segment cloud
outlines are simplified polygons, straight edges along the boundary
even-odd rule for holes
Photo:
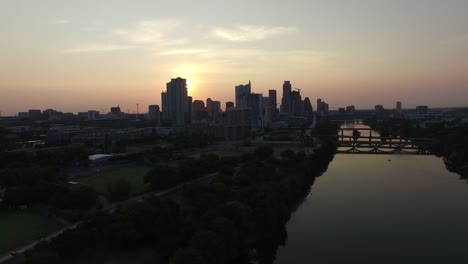
[[[63,50],[62,53],[85,53],[104,52],[117,51],[122,50],[126,50],[134,48],[134,46],[126,45],[115,44],[97,43],[98,44],[85,45],[81,47],[79,47]]]
[[[294,27],[273,27],[250,25],[241,25],[235,28],[228,28],[218,27],[213,29],[212,32],[214,35],[225,40],[236,42],[242,42],[257,41],[267,39],[275,36],[292,33],[298,30]]]
[[[182,26],[183,22],[176,20],[151,20],[147,21],[141,21],[136,24],[133,28],[122,28],[116,29],[112,31],[112,35],[122,38],[130,42],[137,44],[163,44],[168,42],[172,45],[179,44],[183,44],[187,42],[186,40],[178,38],[172,39],[168,37],[169,33],[174,31]]]
[[[207,52],[207,50],[205,49],[177,49],[173,50],[170,50],[164,51],[158,54],[161,55],[178,55],[195,54],[199,54]]]
[[[459,44],[468,43],[468,34],[463,34],[455,36],[449,38],[442,41],[442,44]]]
[[[281,58],[282,57],[290,61],[295,62],[301,62],[311,64],[325,65],[331,62],[335,59],[336,55],[336,54],[328,52],[323,51],[309,50],[293,50],[291,51],[286,51],[279,54]]]
[[[71,21],[66,19],[58,19],[52,22],[55,24],[67,24],[71,23]]]

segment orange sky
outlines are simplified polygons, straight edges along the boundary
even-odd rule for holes
[[[155,1],[85,1],[67,2],[55,0],[34,1],[20,0],[0,3],[0,37],[0,109],[4,115],[13,115],[17,112],[35,108],[77,112],[91,109],[108,111],[111,106],[120,105],[124,111],[135,112],[137,102],[144,113],[148,104],[159,104],[161,92],[170,79],[179,76],[190,80],[189,95],[205,101],[207,97],[224,102],[234,99],[234,86],[252,81],[253,92],[267,94],[268,89],[277,89],[280,102],[282,82],[287,79],[313,101],[320,97],[334,108],[355,104],[358,108],[371,108],[378,103],[392,109],[397,101],[402,101],[405,108],[423,104],[433,107],[450,106],[468,106],[468,15],[468,2],[455,0],[441,1],[434,0],[394,1],[386,0],[340,1],[296,1],[292,4],[281,1],[238,1],[227,3],[216,1],[172,1],[166,4]]]

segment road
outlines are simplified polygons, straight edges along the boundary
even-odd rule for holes
[[[14,252],[20,255],[29,250],[33,248],[39,243],[45,241],[49,241],[56,237],[60,235],[67,230],[74,229],[82,223],[82,221],[79,221],[72,224],[62,228],[38,240],[33,241],[26,245],[12,250]],[[152,193],[155,197],[163,197],[172,194],[181,190],[189,185],[207,181],[214,178],[219,174],[216,172],[194,180],[187,182],[182,183],[172,188],[155,193]],[[145,197],[152,194],[151,193],[150,193],[148,193],[133,197],[125,201],[115,204],[109,206],[101,210],[106,212],[113,213],[117,209],[120,204],[131,202],[136,202],[141,200]],[[0,263],[3,263],[15,257],[9,253],[0,257]]]

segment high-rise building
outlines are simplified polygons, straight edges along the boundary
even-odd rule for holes
[[[247,108],[249,108],[253,111],[251,111],[252,117],[252,125],[256,127],[262,127],[263,125],[263,96],[264,95],[260,94],[253,93],[248,96]]]
[[[384,105],[375,105],[374,109],[376,114],[383,114],[385,111],[384,107],[382,106]]]
[[[225,137],[229,139],[239,139],[250,135],[251,133],[252,124],[251,117],[252,119],[251,109],[246,108],[242,109],[238,108],[231,108],[226,111],[226,122],[225,129],[226,127]]]
[[[355,113],[355,106],[353,105],[349,106],[347,106],[346,109],[346,114],[350,115],[354,115]]]
[[[42,115],[41,110],[35,109],[32,109],[28,110],[28,115],[29,119],[34,120],[38,120],[42,118]]]
[[[276,103],[277,105],[276,96],[276,90],[268,90],[268,93],[269,105],[275,109],[276,109]]]
[[[239,85],[235,87],[235,98],[236,108],[246,108],[247,106],[247,98],[248,96],[251,92],[251,83],[249,79],[249,83],[245,85]]]
[[[399,114],[401,114],[402,110],[402,105],[401,101],[397,101],[396,104],[396,112]]]
[[[304,102],[304,111],[306,112],[307,116],[310,116],[313,112],[313,108],[310,100],[309,97],[305,97]]]
[[[163,118],[167,121],[171,121],[174,126],[181,127],[190,124],[191,114],[190,112],[191,108],[191,102],[187,94],[187,88],[186,79],[178,77],[179,78],[172,79],[171,82],[167,83],[167,91],[161,93]]]
[[[323,101],[322,103],[321,101],[320,109],[321,109],[320,111],[322,115],[327,115],[329,111],[329,104]]]
[[[290,81],[284,81],[283,88],[283,94],[281,108],[281,112],[284,113],[290,113],[291,111],[291,95],[292,87]]]
[[[226,106],[225,110],[227,110],[231,108],[234,108],[234,102],[228,101],[230,102],[226,102]]]
[[[316,111],[320,113],[322,111],[321,107],[322,103],[322,101],[319,97],[319,99],[317,99],[317,104]]]
[[[300,96],[300,91],[293,91],[291,92],[290,103],[290,113],[291,113],[295,116],[303,116],[304,114],[304,106],[301,95]]]
[[[276,90],[272,89],[270,89],[268,95],[269,100],[268,103],[268,107],[271,108],[271,116],[272,118],[276,116],[278,111],[277,108],[277,94]]]
[[[207,118],[207,112],[205,107],[205,103],[201,100],[194,100],[192,104],[192,120],[193,122],[197,122],[202,121],[202,120]]]
[[[213,116],[216,113],[221,112],[221,102],[219,101],[213,101],[212,112],[213,110]]]
[[[186,114],[187,121],[186,119],[185,122],[187,124],[191,124],[192,122],[192,113],[193,109],[192,108],[193,98],[190,96],[187,97],[187,102],[188,110]]]
[[[212,117],[213,121],[218,122],[220,122],[222,119],[221,102],[219,101],[213,101],[212,112]]]
[[[148,119],[153,121],[160,122],[160,112],[159,105],[149,105],[148,110]]]
[[[427,115],[429,113],[429,109],[428,106],[417,106],[416,109],[417,114],[420,115]]]
[[[116,106],[118,107],[111,107],[111,114],[115,116],[121,116],[122,114],[120,106]]]
[[[213,100],[211,98],[207,98],[206,102],[206,106],[208,114],[208,116],[211,120],[213,117]]]
[[[99,120],[100,118],[100,112],[95,110],[89,110],[88,113],[88,118],[86,119],[91,120]]]

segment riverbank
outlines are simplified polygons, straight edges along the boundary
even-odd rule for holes
[[[421,137],[434,139],[437,143],[431,146],[430,145],[431,152],[444,159],[445,164],[448,170],[457,173],[464,179],[468,179],[468,125],[449,123],[428,123],[420,124],[420,122],[416,121],[400,119],[385,119],[380,122],[374,119],[370,119],[365,122],[373,129],[380,132],[383,136]]]
[[[287,225],[288,238],[284,246],[279,249],[275,264],[344,263],[379,263],[390,264],[399,263],[403,264],[424,263],[468,263],[468,255],[465,254],[464,243],[468,234],[468,214],[465,209],[468,196],[465,183],[458,180],[455,174],[446,170],[442,159],[432,156],[398,155],[369,155],[337,154],[326,172],[314,182],[311,192],[293,215]]]
[[[186,259],[200,258],[207,263],[249,263],[254,259],[262,263],[273,263],[277,248],[284,242],[286,236],[284,228],[292,213],[307,195],[315,178],[325,171],[335,152],[335,146],[330,142],[323,142],[320,149],[313,155],[307,155],[303,152],[285,151],[275,156],[272,149],[265,146],[257,148],[254,154],[246,154],[239,158],[225,159],[221,177],[209,183],[186,189],[181,200],[173,201],[163,201],[153,198],[145,199],[118,209],[112,214],[100,213],[91,217],[77,229],[68,231],[51,242],[38,245],[35,251],[28,254],[27,261],[33,262],[45,256],[48,261],[68,262],[72,259],[77,260],[83,255],[92,256],[96,250],[123,251],[131,251],[138,248],[149,247],[154,248],[162,258],[175,264],[182,263]],[[80,248],[82,252],[76,252],[76,248]]]

